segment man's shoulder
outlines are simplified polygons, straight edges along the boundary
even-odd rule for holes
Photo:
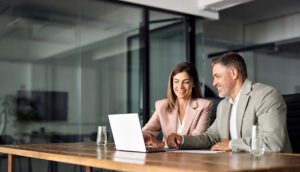
[[[264,89],[276,89],[274,87],[264,83],[254,83],[253,86],[253,88]]]
[[[254,83],[251,92],[250,91],[249,95],[251,98],[251,100],[259,104],[260,104],[260,102],[270,103],[271,102],[276,101],[284,103],[284,101],[281,93],[276,88],[266,84],[260,83]]]
[[[278,90],[276,88],[266,84],[262,83],[256,83],[252,85],[251,95],[252,94],[253,96],[254,94],[261,95],[269,94],[271,92],[278,92]]]
[[[230,98],[229,97],[225,97],[219,102],[218,106],[219,105],[218,107],[221,107],[226,104],[230,103]]]

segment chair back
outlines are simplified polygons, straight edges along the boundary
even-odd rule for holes
[[[300,93],[296,93],[296,94],[283,95],[283,97],[286,103],[287,107],[287,127],[289,136],[293,150],[294,153],[300,153]]]

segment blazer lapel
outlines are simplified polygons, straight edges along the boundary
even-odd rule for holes
[[[184,125],[183,132],[184,135],[187,135],[192,123],[197,113],[197,109],[198,105],[197,100],[190,99],[187,105],[185,113],[185,116],[183,120]]]
[[[230,133],[229,135],[230,131],[229,126],[231,124],[229,124],[231,108],[232,105],[229,102],[229,98],[224,105],[222,111],[221,109],[221,113],[220,114],[218,114],[224,116],[220,118],[221,120],[222,121],[219,121],[221,127],[220,129],[221,133],[222,131],[221,138],[224,138],[229,139]],[[223,119],[225,120],[223,122],[222,118]]]
[[[172,133],[177,133],[178,116],[178,104],[176,101],[173,111],[170,113],[169,118],[169,122],[170,126],[167,128],[169,128],[169,132]]]
[[[240,139],[241,137],[241,129],[243,120],[246,107],[248,103],[249,97],[248,95],[240,95],[239,102],[238,101],[238,106],[236,114],[237,116],[236,115],[237,120],[236,118],[237,134]]]
[[[248,102],[250,98],[250,96],[248,95],[251,90],[251,88],[252,82],[247,79],[246,79],[241,89],[240,97],[238,101],[236,116],[237,120],[236,118],[237,134],[240,139],[242,136],[241,129],[245,112],[245,111],[247,107]]]

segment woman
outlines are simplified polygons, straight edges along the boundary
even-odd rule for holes
[[[213,104],[209,101],[201,98],[201,94],[200,89],[197,71],[193,65],[187,62],[183,62],[176,65],[172,71],[169,78],[168,84],[168,88],[167,99],[160,100],[155,103],[155,107],[156,109],[150,120],[148,122],[143,128],[143,133],[146,145],[149,145],[157,147],[163,147],[165,143],[157,140],[156,137],[162,130],[164,140],[166,140],[169,134],[174,133],[182,135],[198,135],[204,132],[209,126],[210,112]]]

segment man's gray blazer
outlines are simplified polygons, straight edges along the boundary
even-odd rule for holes
[[[263,127],[264,133],[265,151],[282,152],[292,152],[286,126],[286,105],[280,93],[274,87],[259,83],[253,84],[250,80],[246,79],[241,89],[239,101],[237,107],[237,121],[236,125],[238,139],[232,139],[231,146],[233,151],[249,151],[251,139],[252,124],[257,123]],[[223,139],[230,139],[229,124],[231,105],[228,98],[224,98],[219,104],[217,108],[217,115],[216,119],[206,132],[198,136],[184,136],[184,142],[182,146],[183,149],[208,149]]]

